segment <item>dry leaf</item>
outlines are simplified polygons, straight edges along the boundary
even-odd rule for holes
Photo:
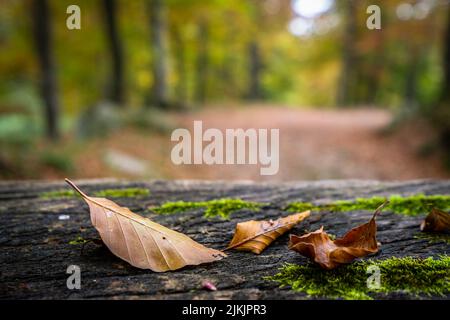
[[[187,236],[178,232],[169,229],[148,219],[131,212],[128,208],[122,207],[107,199],[90,197],[85,194],[70,180],[66,179],[67,183],[73,187],[83,198],[89,206],[92,223],[99,233],[104,243],[115,255],[136,267],[144,269],[150,269],[156,272],[161,272],[178,269],[188,265],[195,265],[219,260],[227,255],[220,251],[208,248],[196,242]]]
[[[297,224],[310,215],[310,211],[306,211],[301,213],[297,213],[283,218],[280,218],[274,221],[257,221],[253,220],[240,223],[237,224],[234,236],[226,250],[235,249],[245,251],[250,251],[254,253],[259,254],[271,243],[280,236],[292,228]]]
[[[427,216],[420,226],[421,231],[430,232],[446,233],[450,233],[450,213],[445,212],[434,207],[431,212]]]
[[[290,235],[289,249],[296,251],[318,263],[322,268],[329,269],[333,269],[342,264],[349,263],[355,259],[378,252],[378,246],[376,236],[377,226],[374,218],[379,214],[381,210],[388,202],[386,202],[377,209],[369,222],[352,229],[341,238],[335,240],[331,240],[327,233],[323,231],[323,226],[318,230],[302,236]]]

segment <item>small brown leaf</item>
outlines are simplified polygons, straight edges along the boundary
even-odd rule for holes
[[[250,251],[256,254],[260,254],[264,249],[280,236],[292,228],[297,224],[310,215],[310,211],[306,211],[301,213],[297,213],[283,218],[280,218],[274,221],[271,220],[267,221],[256,221],[254,220],[238,223],[236,227],[234,236],[226,250],[235,249],[245,251]]]
[[[188,265],[196,265],[215,261],[227,256],[220,251],[208,248],[200,244],[183,234],[169,229],[148,219],[131,212],[128,208],[122,207],[107,199],[90,197],[85,194],[70,180],[66,179],[67,183],[73,187],[83,198],[89,206],[92,223],[99,233],[103,241],[112,253],[136,267],[143,269],[150,269],[156,272],[161,272],[178,269]]]
[[[355,259],[378,252],[378,244],[376,238],[376,234],[377,228],[375,218],[381,210],[388,202],[386,202],[376,210],[372,218],[369,222],[352,229],[341,238],[335,240],[331,240],[327,233],[323,231],[323,226],[318,230],[302,236],[290,235],[289,248],[311,259],[320,265],[323,269],[333,269],[342,264],[349,263]]]
[[[434,207],[431,212],[427,216],[421,224],[420,227],[421,231],[428,232],[446,233],[450,233],[450,213],[445,212]]]

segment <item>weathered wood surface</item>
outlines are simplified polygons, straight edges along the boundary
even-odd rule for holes
[[[0,298],[5,299],[88,299],[97,298],[204,299],[303,299],[305,295],[285,288],[281,289],[274,283],[263,280],[263,276],[273,275],[284,262],[305,263],[306,259],[287,249],[288,236],[284,235],[277,240],[259,256],[250,253],[231,251],[226,259],[215,263],[185,268],[176,272],[158,273],[137,269],[116,257],[104,247],[88,244],[81,256],[79,246],[68,243],[80,235],[84,238],[98,238],[97,232],[91,225],[87,206],[80,198],[47,200],[39,198],[40,192],[65,188],[65,183],[2,182],[0,186],[0,259],[1,267]],[[139,198],[115,198],[116,202],[159,223],[184,233],[206,246],[219,249],[224,248],[230,240],[237,222],[253,219],[269,219],[288,214],[281,209],[290,201],[326,202],[361,197],[418,194],[450,194],[450,181],[375,182],[371,181],[330,181],[269,184],[175,181],[127,182],[110,180],[96,181],[77,181],[86,193],[107,188],[144,187],[150,190],[150,195]],[[444,242],[431,243],[425,239],[417,239],[419,224],[423,217],[408,217],[386,211],[378,221],[378,239],[382,244],[382,249],[377,257],[408,256],[429,257],[448,252],[449,246]],[[195,201],[214,199],[228,197],[270,203],[258,213],[242,210],[234,214],[229,221],[216,218],[206,221],[201,210],[165,216],[153,214],[147,210],[148,206],[176,200]],[[313,213],[311,217],[292,230],[294,234],[317,229],[322,225],[333,234],[340,236],[348,229],[369,219],[371,212],[357,211],[346,213]],[[66,268],[73,264],[81,267],[81,290],[69,290],[66,286]],[[206,280],[214,282],[219,290],[212,292],[201,290],[201,283]],[[69,220],[58,220],[62,214],[71,216]]]

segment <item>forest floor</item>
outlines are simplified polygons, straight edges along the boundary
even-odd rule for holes
[[[216,128],[225,132],[225,128],[280,128],[280,165],[278,174],[271,176],[260,176],[259,165],[174,165],[171,161],[170,154],[175,143],[170,140],[171,130],[163,134],[134,128],[122,129],[111,134],[105,138],[90,140],[74,157],[75,172],[69,174],[74,178],[120,177],[129,178],[199,179],[277,181],[290,180],[347,179],[351,178],[389,180],[400,180],[426,178],[450,178],[450,171],[444,168],[440,151],[434,147],[436,139],[434,132],[425,122],[413,120],[391,128],[393,116],[389,111],[376,109],[354,109],[332,110],[303,109],[262,105],[248,105],[244,107],[231,107],[227,105],[210,107],[187,113],[171,113],[167,115],[174,128],[186,128],[193,132],[193,120],[203,120],[203,129]],[[45,169],[41,172],[44,178],[60,178],[65,175],[52,169]]]

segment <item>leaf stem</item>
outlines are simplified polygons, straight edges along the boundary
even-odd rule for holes
[[[376,216],[378,216],[381,212],[384,207],[390,203],[390,201],[389,200],[385,200],[385,202],[378,207],[375,211],[373,215],[372,220],[376,218]]]
[[[67,178],[65,178],[65,182],[67,183],[76,191],[84,198],[88,198],[88,196],[75,185],[72,181]]]

